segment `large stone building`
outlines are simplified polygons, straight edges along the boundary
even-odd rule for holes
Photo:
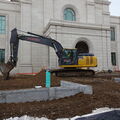
[[[50,36],[58,41],[62,44],[64,48],[76,48],[83,52],[88,52],[93,53],[98,59],[98,67],[94,69],[98,70],[119,69],[120,65],[119,60],[120,62],[120,17],[112,16],[110,15],[109,8],[110,2],[107,0],[14,0],[10,1],[4,0],[0,0],[0,61],[3,62],[8,60],[10,52],[9,47],[9,43],[11,31],[15,27],[24,31],[28,31],[43,35]],[[20,41],[18,63],[16,69],[12,72],[38,72],[41,67],[54,67],[58,66],[57,57],[53,49],[43,45],[22,41]]]

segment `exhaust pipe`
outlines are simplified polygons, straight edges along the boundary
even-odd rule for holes
[[[8,80],[9,78],[9,74],[11,70],[15,67],[12,63],[8,61],[7,63],[1,63],[0,66],[0,70],[3,76],[4,81],[5,80]]]

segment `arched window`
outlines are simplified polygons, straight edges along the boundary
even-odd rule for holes
[[[64,11],[64,20],[75,21],[76,21],[76,18],[74,10],[73,10],[70,8],[66,8]]]

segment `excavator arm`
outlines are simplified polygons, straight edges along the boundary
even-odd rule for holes
[[[59,59],[60,57],[61,59],[62,55],[63,48],[62,45],[60,43],[53,39],[49,38],[39,35],[29,32],[26,33],[32,36],[22,35],[17,33],[17,29],[16,28],[11,31],[10,46],[10,57],[7,63],[0,64],[0,70],[3,75],[3,77],[6,81],[9,77],[9,74],[12,69],[17,65],[18,56],[19,40],[28,41],[28,42],[32,42],[45,45],[49,46],[53,48],[54,48],[55,51]]]

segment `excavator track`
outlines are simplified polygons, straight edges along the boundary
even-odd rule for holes
[[[83,77],[81,76],[85,77],[89,77],[87,76],[91,77],[95,75],[95,74],[94,70],[78,69],[55,69],[50,71],[52,72],[50,73],[54,73],[56,76],[61,77],[81,77],[79,76]]]

